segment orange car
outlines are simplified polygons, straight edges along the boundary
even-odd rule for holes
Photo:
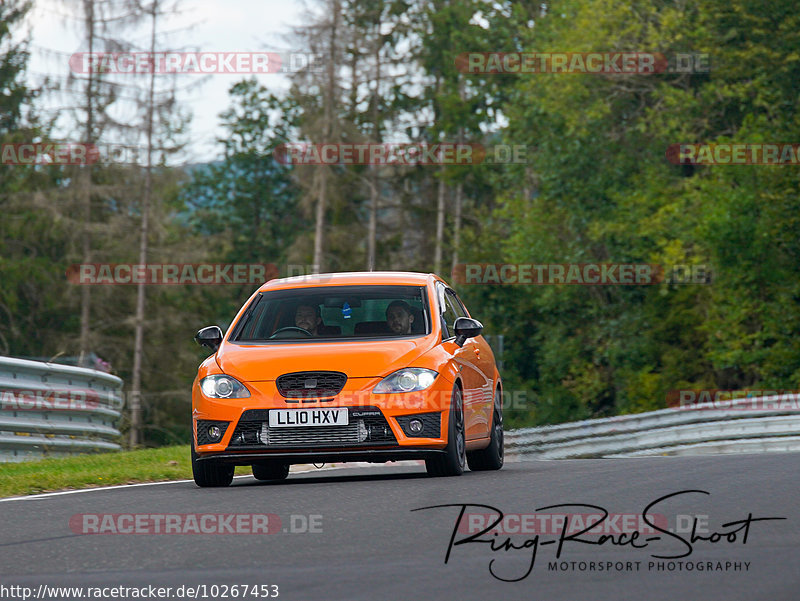
[[[263,480],[285,479],[292,463],[363,461],[378,462],[424,458],[429,475],[461,475],[467,463],[471,470],[501,469],[503,462],[503,439],[501,382],[492,351],[481,334],[483,325],[471,317],[455,292],[435,274],[389,272],[327,274],[270,280],[255,292],[239,312],[225,336],[216,325],[199,330],[194,340],[216,352],[201,364],[192,391],[192,466],[197,486],[229,486],[236,465],[251,465],[254,477]]]

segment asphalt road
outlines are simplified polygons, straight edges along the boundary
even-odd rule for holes
[[[505,599],[582,599],[792,600],[800,598],[800,519],[797,453],[734,456],[552,461],[509,463],[500,472],[468,472],[457,478],[428,478],[421,465],[384,466],[293,474],[283,483],[262,483],[242,477],[227,489],[198,489],[190,482],[119,488],[0,502],[0,598],[10,598],[10,586],[28,586],[38,591],[38,585],[127,587],[206,585],[205,594],[212,598],[210,585],[278,585],[279,600]],[[484,504],[510,514],[534,514],[539,507],[568,503],[597,505],[612,513],[639,515],[652,500],[685,490],[703,490],[666,499],[650,509],[657,523],[689,540],[687,516],[700,516],[700,535],[725,534],[718,542],[695,540],[691,555],[678,559],[654,559],[652,555],[674,556],[686,553],[690,544],[652,529],[633,542],[642,548],[612,543],[624,541],[618,537],[601,545],[566,539],[556,560],[560,528],[540,532],[534,565],[529,572],[536,533],[511,534],[510,541],[520,549],[502,548],[506,535],[481,537],[494,542],[453,545],[447,565],[444,560],[450,544],[468,537],[467,532],[453,532],[462,504]],[[275,514],[268,523],[272,534],[83,534],[84,528],[102,527],[102,522],[87,522],[77,514],[223,514]],[[596,514],[595,508],[571,507],[549,513]],[[752,521],[744,543],[745,521],[751,517],[782,517],[786,520]],[[608,533],[624,523],[607,518]],[[455,506],[413,511],[418,508],[444,504]],[[596,543],[598,538],[587,533],[582,537]],[[108,521],[106,530],[124,523]],[[466,514],[489,510],[466,508]]]

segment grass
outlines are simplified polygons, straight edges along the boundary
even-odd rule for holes
[[[0,463],[0,497],[26,495],[54,491],[89,488],[101,486],[187,479],[192,479],[189,445],[157,448],[47,459],[17,463]],[[237,467],[237,473],[250,473],[249,467]]]

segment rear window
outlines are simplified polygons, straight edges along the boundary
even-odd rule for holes
[[[250,304],[231,337],[230,341],[243,342],[315,341],[330,339],[392,338],[424,335],[430,333],[426,287],[388,285],[384,286],[339,286],[304,288],[261,293]]]

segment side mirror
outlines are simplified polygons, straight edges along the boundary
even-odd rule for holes
[[[465,317],[460,317],[455,320],[454,327],[456,337],[455,342],[460,348],[468,338],[472,338],[481,335],[484,326],[478,321],[474,319]]]
[[[223,337],[223,331],[217,326],[208,326],[198,331],[194,338],[194,339],[199,345],[207,347],[213,351],[216,352],[221,344]]]

